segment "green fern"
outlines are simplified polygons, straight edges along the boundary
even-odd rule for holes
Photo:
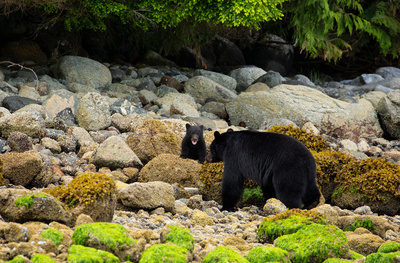
[[[393,12],[389,11],[395,9],[395,4],[388,2],[379,2],[370,4],[365,10],[361,4],[363,2],[356,0],[308,0],[306,1],[300,1],[290,2],[290,12],[293,12],[293,17],[291,21],[291,25],[294,29],[294,37],[296,41],[296,45],[309,54],[311,58],[322,58],[329,61],[337,62],[345,54],[360,49],[362,44],[367,44],[368,40],[372,38],[377,44],[382,54],[386,55],[390,54],[397,58],[399,54],[399,41],[392,41],[400,38],[400,23],[396,18]]]

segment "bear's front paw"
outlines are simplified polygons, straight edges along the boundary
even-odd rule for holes
[[[234,207],[229,207],[223,206],[221,210],[222,211],[227,210],[225,211],[234,212],[238,210]]]

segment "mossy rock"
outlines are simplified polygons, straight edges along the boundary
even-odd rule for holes
[[[266,242],[272,243],[275,239],[281,236],[295,233],[305,226],[316,223],[321,224],[325,224],[326,218],[319,214],[311,211],[305,210],[296,209],[292,209],[281,213],[275,216],[266,218],[260,225],[258,228],[258,235],[261,241]]]
[[[32,262],[35,263],[55,263],[57,262],[50,257],[50,256],[43,254],[35,254],[31,259]]]
[[[219,262],[224,263],[232,262],[239,263],[249,263],[249,261],[237,252],[231,249],[224,246],[221,246],[217,247],[212,251],[206,255],[202,262],[203,263],[215,263]]]
[[[166,243],[170,242],[176,245],[186,249],[189,251],[193,251],[194,247],[194,239],[189,230],[181,227],[175,226],[170,225],[170,226],[165,227],[161,233],[161,237],[160,235],[161,242]]]
[[[396,164],[391,163],[380,158],[374,159],[371,158],[363,160],[352,160],[344,166],[335,178],[336,188],[340,194],[332,196],[331,203],[342,208],[353,209],[365,205],[370,206],[371,210],[380,214],[395,215],[399,213],[400,209],[400,166]]]
[[[163,181],[172,184],[177,183],[185,187],[200,187],[199,175],[199,171],[202,166],[197,161],[190,159],[185,159],[181,158],[177,155],[171,154],[160,154],[145,165],[141,170],[139,174],[138,182]]]
[[[352,257],[349,253],[349,244],[344,232],[335,226],[331,225],[311,224],[303,227],[293,234],[285,235],[277,238],[274,242],[275,246],[285,250],[289,252],[291,262],[295,263],[300,262],[321,262],[329,258],[341,258],[346,259]]]
[[[387,253],[396,252],[400,252],[400,243],[396,242],[388,242],[383,244],[382,244],[380,248],[379,248],[377,252],[380,253]]]
[[[46,189],[43,191],[59,199],[66,207],[69,207],[71,212],[75,218],[80,214],[84,213],[91,216],[94,221],[110,222],[113,216],[117,200],[116,195],[117,192],[115,183],[110,177],[103,173],[93,173],[89,172],[75,177],[68,185],[60,185],[50,189]]]
[[[30,262],[28,261],[27,261],[25,257],[19,256],[14,257],[12,260],[9,261],[6,261],[6,263],[21,263]]]
[[[374,253],[369,255],[365,258],[364,263],[377,263],[375,262],[384,263],[395,263],[399,262],[400,254],[400,252],[393,252],[389,253]]]
[[[97,240],[100,244],[108,250],[113,251],[117,249],[121,250],[126,249],[135,243],[133,239],[129,236],[127,231],[124,226],[117,224],[113,223],[99,222],[95,222],[97,223],[92,223],[80,225],[76,227],[74,233],[72,237],[75,244],[84,246],[93,245],[90,239],[93,238]]]
[[[331,197],[336,187],[337,183],[335,180],[338,175],[342,170],[343,166],[351,162],[355,158],[347,154],[337,151],[324,150],[319,152],[315,151],[311,151],[315,159],[317,167],[317,183],[320,187],[323,195],[325,199],[330,200]]]
[[[145,120],[141,126],[133,130],[131,134],[127,137],[126,142],[128,145],[135,153],[144,165],[158,155],[165,153],[180,155],[181,149],[182,138],[171,130],[168,126],[159,120],[149,119],[150,120]]]
[[[188,255],[189,253],[187,249],[175,245],[167,244],[155,244],[143,252],[140,259],[139,263],[152,263],[156,262],[171,263],[184,263],[189,262]]]
[[[90,263],[94,262],[101,263],[119,263],[120,261],[117,257],[110,253],[102,250],[98,250],[90,247],[86,247],[81,245],[72,245],[69,249],[69,255],[67,260],[71,263]]]
[[[221,204],[222,204],[221,190],[222,184],[222,180],[224,168],[224,162],[211,163],[205,162],[201,167],[199,174],[199,178],[202,184],[199,188],[200,193],[203,195],[203,200],[214,200]]]
[[[290,263],[289,258],[289,253],[285,250],[275,247],[270,246],[272,247],[256,247],[250,250],[246,258],[250,263],[260,263],[269,262]]]

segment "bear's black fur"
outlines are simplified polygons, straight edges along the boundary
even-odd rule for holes
[[[203,129],[204,129],[203,125],[197,126],[191,126],[190,124],[186,124],[186,134],[184,138],[183,139],[181,147],[181,153],[180,157],[185,158],[187,158],[197,160],[201,163],[204,163],[206,154],[206,146],[205,141],[203,135]]]
[[[244,190],[243,183],[245,178],[250,179],[259,183],[263,192],[264,200],[275,197],[282,202],[289,208],[310,208],[314,206],[318,203],[320,196],[320,192],[316,182],[316,165],[314,157],[308,149],[300,142],[294,138],[286,135],[266,132],[248,131],[241,131],[235,132],[230,129],[225,133],[221,134],[217,132],[214,133],[215,138],[210,147],[212,160],[213,162],[224,161],[224,172],[222,182],[222,190],[223,210],[233,210],[240,199]]]

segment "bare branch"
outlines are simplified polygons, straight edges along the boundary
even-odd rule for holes
[[[37,75],[33,69],[26,67],[20,64],[15,63],[10,61],[0,61],[0,64],[9,64],[11,65],[7,66],[9,68],[15,66],[16,66],[20,67],[21,71],[23,69],[31,71],[35,76],[36,78],[36,90],[38,90],[39,86],[39,80]]]

